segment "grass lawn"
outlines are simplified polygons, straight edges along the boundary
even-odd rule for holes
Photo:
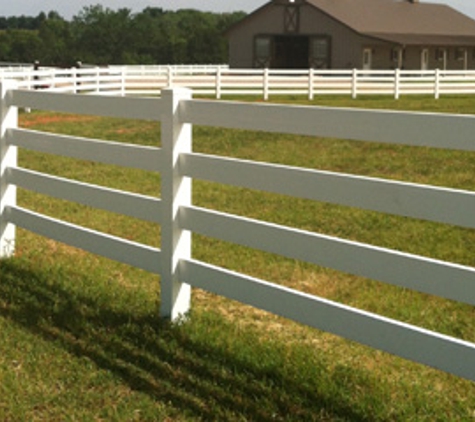
[[[172,326],[158,317],[160,298],[158,277],[19,230],[16,258],[0,262],[0,421],[210,421],[467,421],[475,419],[475,384],[195,289],[191,313],[187,323]],[[338,140],[194,127],[194,151],[364,175],[475,190],[475,154]],[[192,200],[198,205],[458,263],[475,266],[475,231],[322,203],[317,203],[195,180]],[[194,236],[193,257],[313,294],[475,342],[475,307],[468,306],[199,236]],[[40,112],[20,115],[21,127],[147,145],[160,145],[160,125],[146,122]],[[160,178],[157,174],[80,161],[21,150],[20,165],[35,170],[153,196],[160,196]],[[21,190],[18,203],[40,213],[158,247],[161,230],[152,224]],[[428,97],[404,97],[398,101],[382,97],[322,97],[310,102],[297,97],[276,97],[274,102],[475,114],[474,97],[444,97],[437,101]]]

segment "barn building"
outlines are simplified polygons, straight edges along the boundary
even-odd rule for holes
[[[422,3],[417,0],[272,0],[240,21],[227,31],[229,43],[230,64],[231,68],[260,68],[371,69],[399,69],[424,70],[432,69],[457,70],[475,69],[475,21],[447,5]]]

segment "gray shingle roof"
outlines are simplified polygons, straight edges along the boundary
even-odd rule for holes
[[[357,32],[364,35],[400,44],[425,45],[475,45],[475,21],[465,15],[446,5],[412,2],[405,0],[307,0],[307,3],[319,9],[328,15]]]

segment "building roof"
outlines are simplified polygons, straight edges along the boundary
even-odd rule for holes
[[[332,18],[359,34],[395,44],[405,45],[444,46],[475,46],[475,20],[446,5],[426,3],[421,3],[417,0],[297,0],[297,3],[306,3],[318,9]],[[248,19],[258,15],[262,15],[273,2],[282,4],[284,0],[274,0],[266,4],[227,30],[228,35]]]
[[[442,45],[475,45],[475,21],[465,15],[446,5],[425,3],[407,0],[306,0],[307,3],[317,8],[360,34],[399,44]]]

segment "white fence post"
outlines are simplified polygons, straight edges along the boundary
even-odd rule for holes
[[[12,81],[4,81],[0,83],[0,258],[4,258],[12,256],[15,250],[15,225],[7,223],[6,212],[6,207],[16,205],[16,187],[8,184],[7,175],[7,168],[17,166],[17,147],[7,145],[6,140],[6,135],[7,129],[17,127],[18,117],[18,111],[16,107],[9,106],[7,101],[8,91],[16,87],[16,83]]]
[[[395,69],[394,82],[394,97],[395,99],[399,99],[400,97],[400,69],[398,68]]]
[[[269,69],[267,68],[265,68],[263,74],[263,93],[264,99],[266,102],[269,98]]]
[[[53,90],[56,86],[56,74],[55,69],[51,69],[49,72],[48,76],[50,83],[49,85]]]
[[[33,77],[32,77],[32,73],[28,72],[25,72],[25,75],[24,80],[28,81],[27,82],[26,87],[27,90],[31,90],[35,88],[31,81],[32,81],[33,78],[33,82],[35,79],[34,75]],[[33,71],[33,74],[36,72],[34,71]]]
[[[168,66],[167,69],[167,87],[170,88],[173,86],[173,68],[170,66]]]
[[[221,86],[222,82],[221,73],[221,69],[219,66],[216,70],[216,97],[217,99],[221,99]]]
[[[76,94],[78,93],[77,86],[77,80],[78,76],[77,73],[77,69],[74,67],[71,68],[72,84],[73,88],[72,89],[73,93]]]
[[[308,87],[309,93],[308,97],[311,102],[314,98],[314,70],[315,69],[311,68],[309,70],[309,80]]]
[[[435,78],[434,95],[435,99],[439,99],[440,97],[440,69],[436,69],[435,72]]]
[[[126,67],[124,66],[123,65],[120,69],[120,94],[123,98],[126,94]]]
[[[357,98],[358,80],[358,71],[355,67],[352,72],[352,98],[355,99]]]
[[[190,306],[191,288],[188,284],[181,283],[178,276],[179,259],[191,257],[191,232],[180,229],[179,218],[179,212],[180,206],[191,204],[191,179],[181,175],[179,169],[179,157],[181,153],[192,152],[192,130],[191,125],[180,122],[179,112],[181,100],[191,99],[192,91],[184,88],[164,89],[161,95],[165,110],[161,123],[162,149],[164,157],[162,175],[162,186],[161,193],[163,205],[162,242],[162,253],[161,302],[160,316],[175,321],[183,317],[188,311]]]
[[[98,93],[100,92],[100,69],[101,68],[97,67],[95,69],[95,83],[96,89],[95,87],[95,92]]]

